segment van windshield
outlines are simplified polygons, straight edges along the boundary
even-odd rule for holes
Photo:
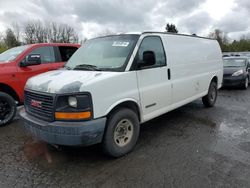
[[[109,36],[105,37],[97,38],[89,40],[83,44],[81,48],[76,51],[65,66],[67,69],[82,70],[105,71],[124,71],[131,54],[138,39],[140,35],[127,35],[123,35]]]
[[[26,46],[21,46],[12,48],[0,54],[0,62],[9,62],[13,60],[30,46],[28,45],[24,45]]]

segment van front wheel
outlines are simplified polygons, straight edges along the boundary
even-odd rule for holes
[[[139,136],[139,122],[137,114],[134,111],[127,108],[123,108],[115,111],[109,116],[106,129],[103,140],[102,144],[104,152],[108,155],[114,157],[120,157],[132,151],[135,146]]]
[[[206,96],[202,97],[202,99],[204,106],[209,107],[213,107],[216,101],[217,97],[217,84],[215,82],[211,82],[209,87],[208,94]]]

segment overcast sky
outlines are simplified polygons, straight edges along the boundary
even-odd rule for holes
[[[0,0],[0,31],[3,31],[13,23],[18,23],[20,26],[29,20],[38,19],[42,21],[55,21],[59,23],[66,23],[74,28],[79,34],[81,38],[85,37],[90,38],[102,33],[109,32],[125,32],[151,30],[158,31],[164,31],[166,23],[174,23],[177,27],[180,33],[192,34],[195,33],[199,35],[205,36],[213,29],[218,28],[228,33],[232,39],[236,38],[244,34],[250,33],[250,0],[132,0],[60,0]]]

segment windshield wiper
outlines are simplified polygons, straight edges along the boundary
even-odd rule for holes
[[[65,65],[62,67],[68,70],[70,70],[72,69],[68,66]]]
[[[97,67],[98,66],[87,64],[81,64],[76,66],[72,69],[75,70],[87,70],[96,71],[100,71],[102,70]]]

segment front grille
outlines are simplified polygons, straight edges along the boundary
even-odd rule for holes
[[[53,121],[54,119],[54,107],[53,109],[54,103],[54,97],[51,95],[44,94],[27,91],[25,91],[24,94],[24,102],[25,108],[28,114],[30,114],[40,119],[47,121]]]
[[[232,82],[229,80],[223,80],[223,84],[230,84]]]
[[[226,77],[231,77],[232,76],[232,72],[231,74],[225,74],[223,75],[224,79]]]

